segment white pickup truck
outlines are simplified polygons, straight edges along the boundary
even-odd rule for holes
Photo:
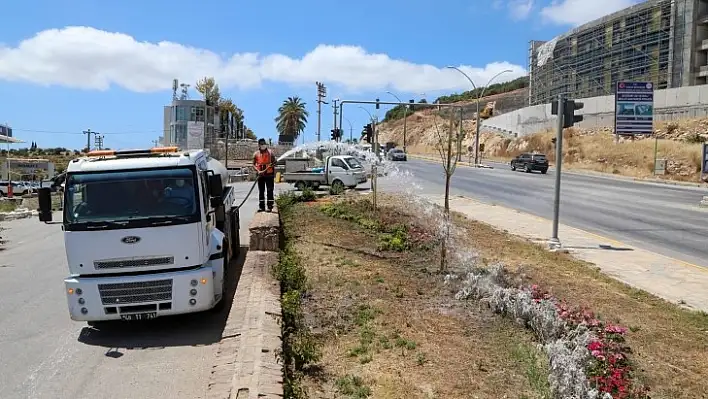
[[[359,184],[368,182],[367,173],[363,165],[354,157],[346,155],[335,155],[326,158],[324,167],[307,169],[307,170],[285,173],[281,177],[286,182],[293,183],[298,190],[302,190],[306,187],[316,189],[321,186],[329,186],[335,189],[354,188]]]

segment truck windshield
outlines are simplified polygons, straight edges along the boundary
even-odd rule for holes
[[[348,164],[351,169],[358,169],[363,168],[363,166],[356,158],[352,157],[349,157],[345,158],[346,163]]]
[[[179,224],[199,221],[198,206],[198,192],[195,186],[194,172],[189,168],[160,169],[102,172],[98,173],[75,173],[68,176],[65,189],[65,224],[79,228],[144,227],[160,224]]]

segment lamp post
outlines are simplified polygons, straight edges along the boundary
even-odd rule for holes
[[[404,109],[404,113],[403,120],[404,118],[403,135],[403,150],[405,154],[406,152],[406,145],[407,139],[406,141],[407,127],[407,112],[408,106],[405,104],[403,104]],[[385,92],[389,94],[392,96],[397,99],[400,103],[404,102],[396,95],[390,91]]]
[[[353,144],[353,127],[349,119],[348,118],[344,118],[348,123],[350,127],[350,144]],[[341,126],[340,127],[341,129]]]
[[[492,77],[482,89],[480,93],[476,98],[476,121],[475,148],[475,167],[479,166],[479,146],[480,124],[480,101],[484,94],[484,93],[493,80],[504,73],[513,72],[512,70],[503,70],[497,74]],[[478,89],[474,82],[467,74],[457,67],[453,66],[448,66],[445,68],[453,69],[457,71],[463,75],[473,86],[474,90]]]

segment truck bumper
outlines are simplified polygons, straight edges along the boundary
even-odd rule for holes
[[[211,267],[205,266],[195,269],[182,271],[134,276],[106,277],[67,277],[65,283],[69,312],[72,320],[81,321],[93,321],[116,320],[133,318],[148,319],[162,316],[196,312],[207,310],[214,306],[214,272]]]

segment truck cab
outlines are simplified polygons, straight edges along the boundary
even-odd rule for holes
[[[233,191],[226,185],[227,173],[225,167],[201,150],[185,152],[173,147],[161,147],[148,150],[114,151],[94,151],[86,157],[70,161],[66,172],[62,224],[69,275],[64,281],[70,317],[78,321],[126,320],[149,319],[160,316],[203,311],[224,305],[229,260],[237,255],[240,245],[238,237],[238,209],[233,207]],[[39,197],[41,222],[52,222],[50,188],[41,188]]]
[[[329,156],[325,159],[324,166],[316,168],[310,168],[303,170],[283,174],[283,179],[287,182],[294,183],[295,187],[300,190],[306,187],[316,189],[322,186],[330,186],[336,189],[354,188],[359,184],[367,182],[367,173],[364,166],[359,160],[352,156],[348,155],[334,155]]]

